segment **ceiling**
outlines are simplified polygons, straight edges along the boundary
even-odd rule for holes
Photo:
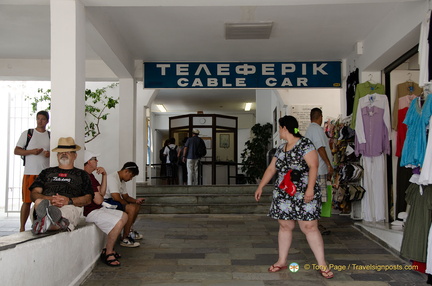
[[[139,77],[142,72],[142,62],[157,61],[241,61],[248,62],[267,61],[272,62],[291,61],[340,60],[348,57],[353,51],[357,42],[362,41],[395,8],[405,2],[422,1],[418,0],[274,0],[260,1],[232,0],[206,1],[186,0],[182,1],[164,0],[81,0],[90,16],[104,17],[110,25],[110,30],[123,44],[128,53],[137,63],[135,76]],[[0,0],[0,59],[50,59],[50,0]],[[207,113],[216,112],[240,112],[244,107],[244,102],[255,102],[255,89],[195,90],[173,90],[159,90],[154,102],[163,103],[169,112],[182,112],[203,110]],[[273,22],[273,26],[269,39],[225,40],[225,23],[246,23],[263,21]],[[99,60],[98,52],[87,45],[87,59]]]

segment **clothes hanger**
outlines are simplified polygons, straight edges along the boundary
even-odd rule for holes
[[[368,81],[372,84],[377,84],[373,79],[373,75],[371,74],[369,74],[369,80]]]
[[[407,82],[412,82],[412,78],[411,80],[412,74],[409,72],[407,73],[408,77]]]

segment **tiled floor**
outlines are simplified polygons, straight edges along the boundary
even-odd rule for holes
[[[10,235],[19,232],[20,223],[19,220],[19,213],[11,213],[7,215],[0,215],[0,237],[3,236]],[[29,219],[26,224],[26,230],[30,230],[31,228],[31,224]]]
[[[350,218],[336,215],[322,220],[322,224],[331,230],[331,234],[324,236],[326,256],[327,261],[338,268],[333,279],[327,280],[322,278],[316,270],[309,269],[316,262],[304,236],[297,227],[294,234],[293,248],[289,256],[288,263],[297,263],[300,269],[297,273],[286,270],[276,273],[268,273],[267,268],[277,260],[277,222],[263,215],[142,215],[137,220],[135,228],[145,236],[139,248],[133,249],[117,246],[116,250],[122,254],[121,267],[114,268],[98,262],[92,273],[82,285],[88,286],[99,285],[164,285],[191,286],[206,285],[210,286],[231,285],[239,286],[304,285],[426,285],[426,275],[410,270],[370,270],[374,267],[410,267],[407,262],[365,236],[353,226],[353,222]]]

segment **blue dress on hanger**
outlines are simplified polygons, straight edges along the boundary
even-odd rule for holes
[[[415,98],[411,103],[405,119],[403,123],[407,125],[408,129],[404,145],[402,151],[402,155],[400,165],[411,168],[422,167],[426,150],[426,127],[429,123],[429,119],[432,114],[432,96],[428,96],[422,107],[421,105],[420,98]]]

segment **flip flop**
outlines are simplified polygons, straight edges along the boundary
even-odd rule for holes
[[[289,266],[281,266],[273,265],[269,267],[268,272],[272,272],[272,273],[281,271],[282,270],[289,268],[287,267]]]
[[[334,277],[334,276],[333,272],[329,269],[323,270],[320,269],[320,271],[319,269],[320,273],[322,276],[323,277],[327,279],[330,279]]]

